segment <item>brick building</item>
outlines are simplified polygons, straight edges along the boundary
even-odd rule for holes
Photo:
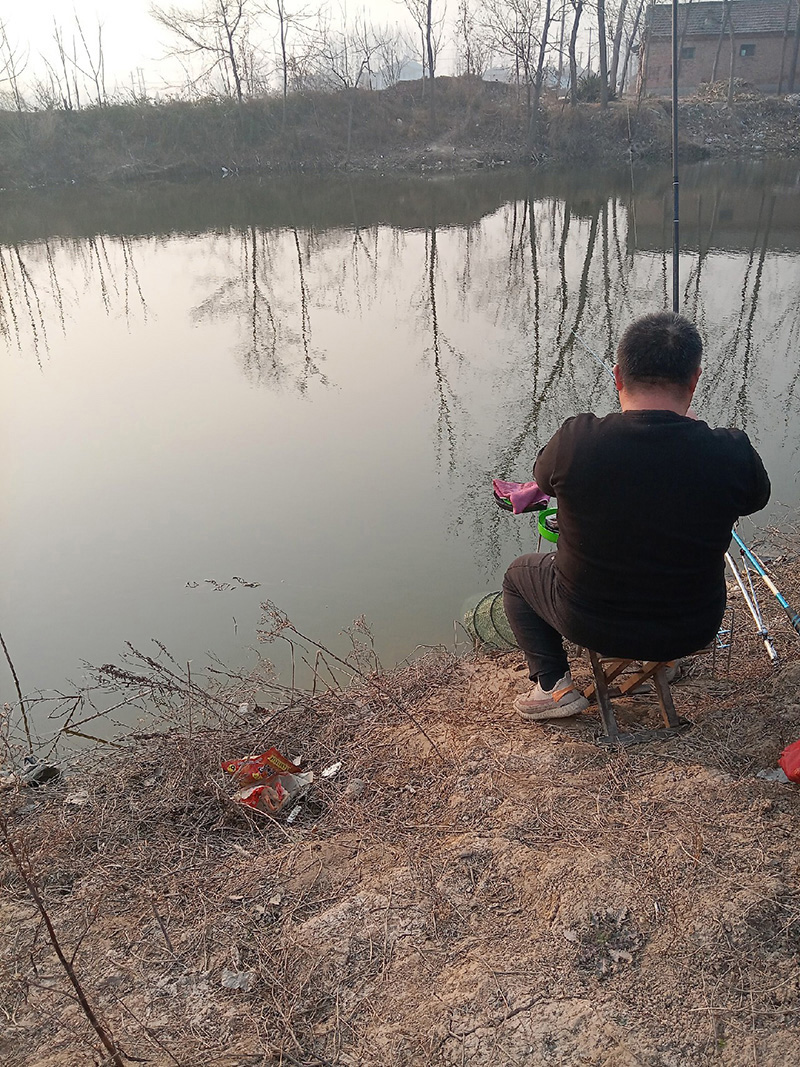
[[[724,17],[727,6],[733,31],[734,77],[745,81],[765,92],[782,92],[800,89],[800,67],[797,56],[798,36],[798,0],[732,0],[727,5],[722,2],[698,2],[678,5],[679,52],[678,89],[680,93],[693,92],[701,83],[711,81],[717,54],[716,80],[727,79],[730,72],[731,52],[730,29]],[[645,92],[659,94],[670,92],[672,67],[671,36],[672,19],[671,4],[656,4],[650,8],[640,55],[640,79],[644,79]]]

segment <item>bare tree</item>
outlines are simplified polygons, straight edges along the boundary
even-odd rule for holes
[[[570,101],[572,107],[577,105],[578,80],[576,50],[576,44],[580,21],[583,12],[584,0],[570,0],[574,15],[572,28],[569,41],[570,90]]]
[[[734,91],[735,57],[735,32],[732,17],[732,0],[722,0],[722,17],[711,77],[713,83],[716,79],[723,38],[727,28],[730,45],[730,56],[727,101],[727,106],[732,108]]]
[[[608,85],[609,89],[612,93],[616,93],[618,77],[618,69],[622,40],[624,31],[628,0],[620,0],[617,15],[612,45],[612,54],[608,77]]]
[[[324,79],[330,87],[353,90],[365,87],[372,88],[373,60],[380,48],[381,38],[373,26],[362,18],[357,18],[352,25],[345,22],[339,29],[327,25],[321,28],[319,54]]]
[[[434,17],[433,0],[403,0],[404,4],[415,24],[420,35],[423,73],[423,83],[426,73],[430,82],[431,102],[431,109],[435,114],[435,77],[436,63],[444,26],[444,10]]]
[[[137,67],[135,71],[131,71],[130,76],[131,85],[130,94],[131,103],[135,105],[148,103],[149,97],[147,85],[143,68]]]
[[[62,107],[63,95],[59,80],[48,61],[43,57],[45,65],[45,76],[37,77],[31,82],[31,88],[37,109],[46,110],[56,110]]]
[[[638,37],[639,27],[644,9],[647,0],[639,0],[634,19],[631,28],[626,31],[626,44],[625,53],[619,78],[618,92],[621,96],[624,89],[631,58],[633,48],[637,41]],[[645,41],[640,41],[640,49],[645,48]]]
[[[263,50],[255,44],[249,36],[240,43],[238,62],[243,94],[251,97],[265,94],[271,90],[272,86],[265,66]]]
[[[21,88],[21,78],[27,65],[28,57],[20,48],[11,42],[5,24],[0,20],[0,86],[6,85],[15,110],[20,113],[24,112],[26,107]]]
[[[33,79],[32,88],[38,107],[47,110],[62,109],[66,111],[72,110],[72,104],[69,77],[61,32],[58,25],[54,23],[56,32],[54,38],[58,47],[61,62],[59,71],[53,64],[46,55],[42,54],[41,59],[44,65],[44,76]]]
[[[680,29],[678,45],[677,72],[678,79],[680,79],[681,63],[686,36],[688,29],[692,0],[685,0],[683,18]]]
[[[496,52],[508,58],[511,62],[517,83],[525,87],[529,147],[534,142],[544,71],[544,66],[551,16],[551,0],[546,0],[543,10],[539,0],[486,0],[484,14],[491,42]]]
[[[74,108],[80,108],[80,89],[77,78],[78,71],[77,54],[77,47],[74,35],[72,41],[72,55],[68,51],[65,42],[63,29],[54,18],[53,23],[54,32],[53,36],[59,56],[59,62],[63,76],[63,87],[64,91],[63,104],[65,110],[70,111]]]
[[[74,28],[70,43],[66,41],[63,27],[53,19],[53,36],[58,58],[55,64],[43,57],[47,75],[46,80],[39,79],[36,84],[37,98],[47,107],[61,106],[65,111],[81,108],[82,90],[94,105],[101,107],[106,106],[108,99],[105,78],[105,54],[103,36],[103,24],[98,20],[95,38],[87,33],[79,17],[74,15]]]
[[[76,68],[94,87],[95,101],[98,107],[104,106],[107,101],[105,83],[105,67],[103,43],[102,38],[103,24],[98,21],[97,28],[97,41],[96,52],[93,51],[88,42],[81,22],[76,13],[75,22],[83,49],[81,63],[77,62],[77,57],[73,55],[73,63]]]
[[[722,17],[710,79],[712,83],[717,80],[718,66],[721,53],[722,44],[728,23],[730,12],[730,6],[731,0],[722,0]]]
[[[70,86],[70,80],[67,65],[66,51],[63,36],[63,30],[54,18],[53,23],[54,34],[53,35],[58,53],[61,69],[63,76],[63,84],[58,77],[59,83],[63,85],[62,98],[64,110],[70,111],[74,108]]]
[[[339,28],[321,27],[319,55],[323,83],[346,93],[348,101],[348,118],[346,152],[346,160],[349,164],[352,141],[353,113],[356,94],[360,88],[373,88],[373,60],[379,52],[382,40],[380,34],[362,17],[358,17],[351,26],[346,22]]]
[[[566,0],[562,0],[560,8],[560,12],[556,16],[560,24],[559,33],[559,42],[556,49],[558,58],[556,73],[556,94],[560,95],[562,87],[564,52],[564,41],[567,5]]]
[[[425,33],[426,49],[428,61],[428,67],[431,84],[431,103],[432,111],[435,111],[435,59],[433,43],[433,23],[432,10],[433,0],[426,0],[426,18]]]
[[[225,91],[241,102],[243,98],[243,57],[246,53],[249,41],[249,10],[252,6],[252,0],[203,0],[200,10],[195,12],[175,7],[167,8],[153,7],[150,15],[179,40],[172,50],[173,55],[186,58],[200,57],[206,64],[197,79],[209,78],[216,70],[221,73]]]
[[[599,57],[600,97],[600,109],[606,109],[608,102],[608,66],[606,25],[605,0],[597,0],[598,47]]]
[[[537,131],[539,108],[543,83],[546,56],[548,44],[548,35],[552,19],[552,0],[546,0],[539,42],[539,48],[534,79],[534,88],[529,127],[529,147],[532,147]]]
[[[285,126],[287,101],[290,85],[298,71],[307,65],[302,61],[308,56],[312,36],[311,23],[312,19],[318,18],[318,13],[306,8],[293,9],[287,0],[265,0],[258,10],[278,23],[278,60],[283,100],[283,116],[282,121]],[[303,48],[297,48],[301,43]]]
[[[279,38],[281,62],[283,106],[283,122],[285,126],[287,95],[288,97],[288,74],[287,51],[287,42],[291,24],[291,20],[286,8],[285,0],[275,0],[274,12],[279,24]]]
[[[457,55],[457,71],[468,76],[482,77],[489,64],[490,47],[485,34],[480,27],[477,14],[470,0],[459,0],[456,27]]]
[[[404,33],[397,27],[387,26],[378,31],[378,40],[377,57],[380,86],[384,88],[396,85],[409,61],[410,43]]]
[[[301,92],[320,81],[320,59],[319,52],[320,42],[312,39],[304,49],[298,50],[296,46],[287,57],[288,79],[288,87],[290,91]]]

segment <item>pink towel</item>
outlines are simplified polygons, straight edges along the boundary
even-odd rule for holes
[[[549,496],[543,492],[535,481],[524,483],[508,482],[493,478],[493,488],[496,496],[508,498],[511,502],[513,514],[520,514],[526,511],[544,507],[549,500]]]

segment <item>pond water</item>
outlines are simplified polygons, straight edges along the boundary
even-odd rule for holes
[[[128,641],[142,649],[154,637],[200,671],[207,650],[236,665],[250,657],[262,599],[272,599],[305,632],[336,647],[341,629],[364,614],[385,665],[407,658],[419,644],[450,643],[466,597],[499,586],[506,563],[533,544],[531,522],[499,512],[491,498],[491,476],[527,479],[537,451],[568,415],[587,408],[603,414],[616,406],[608,375],[585,350],[611,357],[620,330],[639,313],[671,305],[671,180],[664,169],[611,174],[494,172],[452,177],[217,181],[199,185],[4,193],[0,232],[3,499],[0,627],[26,691],[53,689],[81,675],[81,662],[113,662]],[[774,483],[773,515],[797,504],[800,304],[800,164],[796,162],[686,167],[682,172],[682,306],[703,332],[708,350],[696,405],[710,423],[743,427],[760,450]],[[2,662],[0,697],[14,700],[11,676]],[[675,486],[676,521],[680,521],[681,486]]]

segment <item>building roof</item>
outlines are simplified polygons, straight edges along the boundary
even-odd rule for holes
[[[731,0],[730,9],[734,31],[737,37],[764,34],[783,34],[786,24],[787,0]],[[686,39],[699,36],[718,35],[721,30],[725,4],[718,2],[697,2],[678,5],[678,22],[679,32],[683,31],[684,21],[688,18],[685,35]],[[657,4],[651,10],[649,21],[651,37],[671,37],[671,4]],[[797,0],[790,0],[789,31],[791,36],[797,15]]]

